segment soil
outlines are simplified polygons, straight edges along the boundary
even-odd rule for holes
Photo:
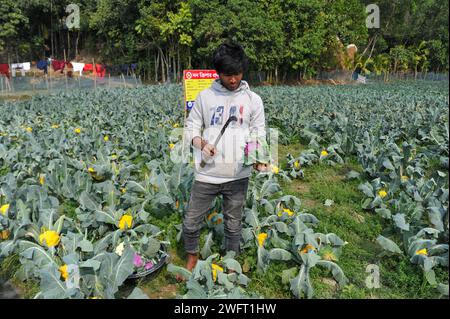
[[[160,288],[156,290],[150,291],[144,288],[143,291],[152,299],[171,299],[176,297],[177,291],[177,286],[174,284],[167,284],[166,286],[160,287]]]

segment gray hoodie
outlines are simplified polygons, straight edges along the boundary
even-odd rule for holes
[[[265,127],[265,115],[262,100],[259,95],[251,91],[247,82],[242,80],[238,88],[233,91],[229,91],[220,83],[220,79],[216,79],[210,87],[200,92],[186,122],[185,140],[191,143],[193,138],[197,136],[202,137],[213,145],[221,129],[230,116],[237,116],[237,122],[231,122],[217,146],[218,153],[212,158],[204,158],[200,150],[194,148],[195,172],[195,179],[202,182],[219,184],[247,177],[251,175],[252,166],[243,166],[245,142],[259,138],[265,138],[266,134]],[[203,169],[199,164],[203,158],[207,163]]]

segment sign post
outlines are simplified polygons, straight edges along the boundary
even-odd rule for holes
[[[215,79],[218,79],[219,77],[215,70],[183,70],[183,83],[185,98],[185,110],[190,111],[194,105],[197,96],[199,92],[209,87]]]
[[[195,104],[195,100],[198,94],[203,90],[211,86],[213,81],[219,78],[219,76],[215,70],[184,70],[183,73],[184,104],[184,119],[183,126],[182,149],[182,158],[184,158],[184,153],[185,139],[184,128],[186,124],[186,120],[189,112]]]

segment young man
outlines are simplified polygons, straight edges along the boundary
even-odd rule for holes
[[[200,92],[186,122],[187,141],[193,145],[196,158],[195,180],[192,187],[189,204],[183,220],[183,235],[185,247],[187,254],[187,269],[192,270],[195,266],[198,259],[200,227],[205,216],[208,212],[215,197],[219,195],[223,195],[223,208],[226,251],[233,251],[239,253],[242,226],[241,225],[242,213],[252,166],[244,166],[244,146],[251,139],[265,139],[265,118],[262,100],[256,93],[250,91],[248,83],[241,78],[249,65],[243,49],[238,43],[228,43],[220,46],[213,54],[213,65],[219,76],[209,88]],[[214,147],[214,142],[220,131],[231,116],[235,116],[235,121],[230,122],[218,144]],[[255,163],[252,167],[259,171],[264,171],[268,169],[267,164]],[[199,165],[201,160],[207,163],[203,166]]]

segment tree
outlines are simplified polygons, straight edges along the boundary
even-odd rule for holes
[[[20,44],[20,39],[17,39],[21,29],[25,28],[29,21],[27,17],[24,16],[18,5],[16,1],[12,0],[2,0],[0,3],[0,51],[6,50],[8,52],[16,45]]]
[[[427,46],[429,50],[429,60],[430,66],[434,71],[438,72],[442,70],[444,71],[448,71],[449,67],[448,42],[446,46],[441,40],[432,40],[427,42]]]
[[[158,80],[158,69],[161,68],[161,78],[163,82],[169,80],[171,74],[174,81],[180,81],[182,66],[191,66],[191,47],[193,42],[192,31],[192,11],[189,2],[159,0],[150,2],[146,1],[142,1],[139,6],[140,17],[135,24],[135,30],[139,36],[139,40],[149,55],[151,49],[154,54],[154,62],[155,80]]]
[[[96,36],[97,51],[100,51],[103,58],[118,63],[128,63],[137,59],[137,36],[135,32],[135,21],[139,18],[138,0],[98,0],[96,8],[89,13],[89,28],[95,32]]]
[[[414,67],[414,78],[417,79],[417,75],[419,67],[420,67],[422,73],[425,69],[427,69],[429,64],[428,60],[429,52],[429,49],[425,46],[427,45],[426,41],[422,41],[418,47],[413,47],[411,48],[412,54],[411,52],[412,63]]]
[[[283,45],[284,41],[284,35],[282,27],[282,10],[278,1],[265,1],[255,2],[247,0],[231,0],[226,3],[216,0],[209,1],[191,0],[193,18],[196,22],[194,30],[194,44],[197,48],[196,52],[197,56],[197,65],[210,66],[212,53],[217,47],[227,39],[236,41],[242,44],[249,59],[252,70],[267,72],[269,81],[278,80],[278,68],[282,63],[284,55]]]
[[[370,38],[378,36],[377,46],[375,49],[375,54],[387,52],[392,48],[398,45],[403,45],[406,47],[419,46],[422,41],[430,41],[439,40],[443,43],[447,43],[446,48],[446,53],[448,56],[448,40],[449,36],[448,29],[448,18],[449,2],[437,0],[412,0],[408,1],[400,0],[381,0],[376,2],[380,9],[381,19],[381,29],[370,29]],[[365,0],[362,2],[366,5],[373,3],[371,0]]]
[[[271,1],[270,5],[267,1],[262,1],[256,4],[251,1],[245,1],[233,0],[228,3],[227,9],[231,12],[231,22],[227,29],[228,37],[243,44],[245,50],[253,66],[253,70],[266,72],[266,81],[273,82],[278,81],[278,68],[283,58],[283,53],[284,35],[282,31],[281,14],[281,9],[276,1]]]
[[[384,76],[384,81],[386,82],[388,81],[388,77],[390,70],[390,56],[386,53],[381,53],[374,57],[373,62],[374,71],[376,75],[380,75],[383,74]]]
[[[374,2],[369,0],[194,0],[77,0],[80,10],[81,25],[79,30],[68,30],[65,24],[66,7],[73,0],[2,0],[0,6],[0,54],[15,54],[15,60],[42,59],[44,45],[51,47],[51,54],[60,60],[66,52],[67,59],[71,59],[81,51],[86,56],[94,55],[95,59],[112,64],[125,64],[138,62],[138,71],[155,81],[180,80],[182,69],[186,67],[205,68],[211,66],[211,57],[214,50],[227,39],[236,40],[242,44],[250,60],[250,72],[256,71],[261,81],[275,82],[296,77],[310,78],[323,70],[334,70],[345,64],[345,47],[352,42],[359,48],[359,61],[367,72],[384,73],[380,70],[406,71],[425,72],[429,69],[440,72],[449,70],[448,53],[448,1],[434,0],[380,0],[375,3],[380,7],[381,29],[367,29],[365,6]],[[387,67],[386,56],[393,62]]]
[[[169,49],[169,56],[172,60],[174,80],[180,81],[181,75],[181,65],[180,61],[181,59],[180,55],[184,53],[188,55],[189,65],[191,64],[190,52],[190,48],[192,45],[192,16],[189,3],[181,2],[177,12],[173,12],[169,11],[167,14],[167,19],[160,24],[160,32],[163,39],[168,43]],[[170,69],[170,63],[169,65],[169,71]]]
[[[393,71],[395,74],[399,70],[405,71],[408,70],[409,64],[411,60],[411,53],[406,47],[402,45],[398,45],[396,46],[390,50],[390,55],[394,63]]]

